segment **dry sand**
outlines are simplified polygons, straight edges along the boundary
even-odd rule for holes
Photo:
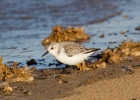
[[[119,78],[115,78],[107,80],[103,80],[101,81],[95,82],[86,86],[82,86],[74,90],[77,91],[77,94],[75,94],[69,97],[67,97],[56,99],[54,100],[140,100],[140,68],[138,71],[133,74],[126,75],[124,76]]]

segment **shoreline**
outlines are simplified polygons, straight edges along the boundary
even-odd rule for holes
[[[127,100],[135,98],[138,100],[140,97],[138,94],[140,93],[140,88],[135,88],[139,85],[140,65],[140,61],[139,57],[134,57],[133,56],[132,61],[127,60],[122,63],[108,64],[107,63],[107,68],[98,68],[85,71],[83,71],[73,70],[72,68],[58,69],[54,69],[38,70],[33,72],[34,76],[34,80],[31,82],[17,82],[11,83],[8,85],[13,87],[13,91],[5,94],[5,93],[0,92],[0,99],[6,100],[3,98],[12,98],[10,97],[16,98],[20,100],[19,98],[21,98],[25,100],[52,100],[50,99],[59,100],[71,100],[71,99],[75,100],[79,99],[81,100],[85,100],[87,97],[89,100],[93,99],[97,99],[102,100],[102,99],[107,100],[111,100],[111,99],[115,100],[120,99],[127,99]],[[128,89],[128,93],[124,91]],[[125,96],[122,95],[125,94]],[[122,89],[119,88],[121,87]],[[10,99],[5,99],[8,100]]]

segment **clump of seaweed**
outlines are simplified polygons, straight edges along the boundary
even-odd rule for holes
[[[140,42],[127,41],[123,41],[120,45],[119,47],[121,50],[121,51],[124,55],[133,56],[140,56]]]
[[[121,56],[121,52],[120,52],[119,48],[117,48],[111,49],[109,48],[107,49],[103,52],[102,57],[100,60],[101,62],[114,63],[121,62],[122,60]]]
[[[140,56],[140,42],[127,41],[123,41],[119,46],[119,47],[112,49],[109,48],[104,51],[102,55],[102,58],[99,60],[103,62],[104,61],[108,63],[114,63],[121,62],[127,58],[129,56]]]
[[[22,82],[30,82],[34,80],[33,75],[31,72],[33,71],[33,70],[27,67],[23,68],[18,67],[18,63],[15,62],[12,67],[13,68],[10,68],[5,64],[2,63],[3,59],[4,58],[0,58],[0,80],[4,81],[13,82],[17,82],[21,81]]]
[[[0,57],[0,91],[4,92],[5,93],[9,93],[14,90],[13,89],[10,85],[9,87],[9,83],[14,82],[30,82],[34,80],[33,74],[31,73],[33,70],[27,67],[24,68],[18,67],[18,63],[16,61],[11,68],[7,66],[8,65],[2,63],[3,59],[3,58]]]
[[[48,46],[50,43],[55,42],[61,42],[66,41],[75,42],[79,42],[87,40],[91,39],[90,38],[90,36],[86,33],[84,32],[84,28],[80,27],[76,27],[74,28],[70,26],[69,26],[66,28],[65,28],[60,25],[57,26],[56,26],[52,29],[52,33],[46,38],[42,41],[42,43],[44,46]]]
[[[79,70],[82,71],[93,69],[98,68],[106,68],[106,63],[104,62],[94,62],[96,63],[86,62],[85,61],[81,63],[76,65]]]

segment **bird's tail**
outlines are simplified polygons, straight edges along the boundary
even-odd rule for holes
[[[101,49],[98,48],[89,48],[91,49],[87,49],[87,51],[83,54],[85,54],[98,51]]]

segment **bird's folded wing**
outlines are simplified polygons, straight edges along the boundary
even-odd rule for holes
[[[85,51],[85,48],[82,46],[78,44],[68,44],[64,46],[65,53],[70,57],[71,57],[77,54],[82,53]]]

